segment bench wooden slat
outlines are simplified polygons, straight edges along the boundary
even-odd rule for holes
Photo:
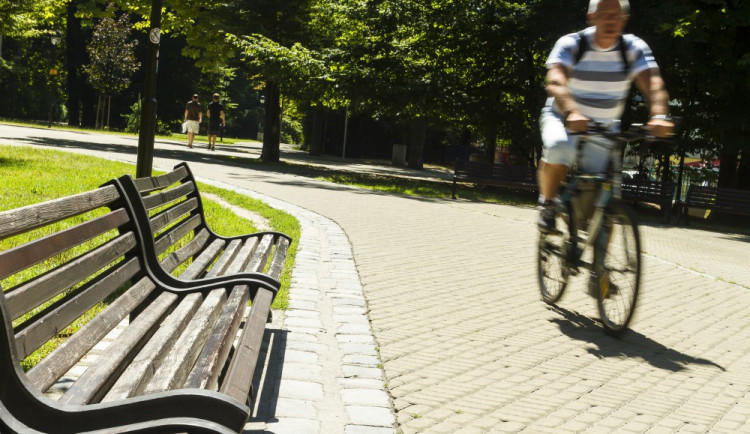
[[[143,197],[143,202],[147,210],[151,211],[156,208],[163,206],[179,199],[195,191],[195,185],[191,182],[186,182],[176,187]]]
[[[276,251],[275,253],[267,274],[277,279],[280,277],[286,258],[288,250],[289,244],[289,240],[285,238],[281,237],[277,243]]]
[[[27,377],[38,390],[45,391],[76,363],[108,333],[149,296],[155,288],[154,282],[144,278],[134,285],[112,303],[102,312],[85,325],[28,372]]]
[[[17,247],[0,253],[0,279],[37,264],[42,261],[116,228],[128,222],[129,218],[125,209],[118,210],[44,237],[40,238]]]
[[[97,402],[103,397],[107,390],[124,368],[126,363],[134,357],[135,353],[143,344],[150,334],[154,332],[155,327],[168,313],[178,296],[172,293],[164,292],[155,300],[129,324],[109,347],[96,360],[94,365],[90,366],[62,397],[58,402],[62,404],[79,405]]]
[[[0,237],[4,238],[31,230],[69,218],[110,204],[119,199],[119,194],[114,186],[107,186],[96,190],[42,203],[7,211],[0,213]]]
[[[198,208],[198,200],[195,198],[191,198],[157,214],[150,219],[151,228],[154,234],[157,234],[162,229],[182,216],[190,213],[190,212]]]
[[[155,241],[156,250],[156,254],[159,255],[166,251],[169,247],[177,242],[200,225],[202,221],[201,216],[197,215],[193,216],[161,234]]]
[[[262,272],[265,267],[268,258],[272,248],[273,248],[273,240],[274,236],[270,234],[265,234],[262,238],[258,246],[255,250],[247,265],[243,271],[258,272]]]
[[[189,174],[185,167],[178,167],[173,171],[164,175],[149,177],[138,178],[133,180],[139,192],[146,193],[167,187],[183,179]]]
[[[249,297],[249,287],[244,284],[234,287],[207,341],[185,383],[185,387],[192,388],[201,388],[213,390],[218,390],[218,379],[239,329]]]
[[[246,266],[253,254],[259,242],[258,238],[252,238],[245,241],[242,247],[234,259],[227,268],[226,274],[235,274],[241,272],[246,269]]]
[[[24,358],[30,354],[69,325],[75,320],[123,285],[141,270],[138,258],[133,258],[109,273],[87,285],[71,297],[67,297],[54,304],[20,326],[15,335],[19,357]]]
[[[222,287],[210,292],[205,298],[199,309],[193,316],[188,325],[172,347],[169,353],[144,390],[145,394],[170,390],[183,387],[184,383],[212,329],[226,300],[226,292]]]
[[[235,260],[236,257],[242,246],[242,240],[237,239],[230,241],[230,242],[208,272],[206,276],[208,278],[224,275],[230,263]]]
[[[69,262],[62,265],[49,272],[6,293],[6,301],[11,317],[15,319],[60,293],[83,280],[121,256],[128,252],[136,246],[136,236],[132,233],[126,233]]]
[[[199,293],[193,293],[185,296],[174,310],[142,349],[115,383],[101,402],[113,401],[141,394],[145,386],[151,379],[155,370],[161,365],[176,339],[186,327],[189,321],[200,306],[204,296]]]
[[[220,391],[234,398],[240,402],[248,402],[251,388],[251,383],[260,351],[263,338],[263,333],[258,332],[264,329],[273,298],[273,293],[263,288],[259,288],[253,300],[250,312],[234,355],[225,375]]]
[[[180,276],[183,279],[195,279],[204,273],[204,272],[213,261],[221,252],[226,243],[223,239],[216,239],[200,253]]]
[[[188,244],[166,256],[161,262],[162,267],[168,272],[170,273],[181,264],[203,249],[210,236],[208,232],[204,229],[195,236]]]

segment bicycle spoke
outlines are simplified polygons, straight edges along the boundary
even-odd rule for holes
[[[601,319],[605,329],[610,333],[616,334],[622,332],[627,326],[632,317],[635,307],[639,290],[640,272],[640,242],[637,227],[629,209],[623,206],[618,206],[610,211],[614,216],[609,227],[610,233],[603,262],[609,285],[609,289],[604,296],[600,298],[598,303]]]

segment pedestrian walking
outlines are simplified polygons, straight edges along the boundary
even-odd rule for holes
[[[215,151],[215,146],[217,137],[220,133],[222,128],[226,126],[225,114],[223,105],[219,101],[219,94],[214,92],[212,99],[214,100],[207,106],[208,126],[208,139],[209,143],[208,147],[210,150]]]
[[[191,101],[187,102],[184,115],[184,122],[186,126],[188,141],[188,147],[192,148],[195,135],[199,133],[200,125],[202,121],[202,108],[198,100],[199,98],[198,94],[193,94]]]

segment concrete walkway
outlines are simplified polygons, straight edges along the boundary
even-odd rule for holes
[[[393,417],[403,433],[567,432],[750,432],[750,237],[671,227],[642,227],[645,257],[642,299],[630,333],[619,341],[603,335],[594,320],[596,311],[593,301],[583,294],[583,281],[574,281],[556,310],[539,301],[535,270],[535,232],[532,209],[446,200],[433,200],[382,194],[322,182],[216,158],[231,152],[188,151],[184,146],[157,144],[155,166],[167,168],[185,159],[199,176],[252,192],[307,213],[295,275],[299,292],[271,344],[286,352],[277,393],[272,386],[269,397],[277,416],[251,422],[247,429],[277,432],[385,432]],[[135,162],[135,140],[0,126],[0,143],[44,145]],[[361,319],[367,312],[391,407],[383,406],[378,365],[367,354],[368,334]],[[295,380],[283,374],[307,372],[297,362],[320,366],[320,377]],[[355,303],[361,289],[367,310]],[[360,341],[365,344],[350,355],[347,351]],[[317,244],[305,238],[305,233],[317,235]],[[306,340],[292,343],[291,337],[298,333]],[[319,391],[302,382],[322,385]],[[330,277],[350,279],[339,284]],[[346,323],[351,334],[340,331]]]

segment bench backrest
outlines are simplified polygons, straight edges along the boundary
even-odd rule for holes
[[[750,191],[737,189],[702,186],[691,184],[688,189],[686,197],[686,203],[690,206],[700,207],[742,214],[750,215]]]
[[[140,257],[140,239],[131,222],[131,218],[122,203],[120,194],[115,186],[109,185],[93,191],[0,213],[0,284],[4,288],[0,299],[2,322],[12,341],[9,347],[10,353],[2,356],[11,358],[16,370],[20,361],[28,357],[43,359],[27,372],[27,378],[36,390],[44,392],[61,377],[110,331],[148,297],[154,286],[144,274]],[[65,342],[57,347],[60,336],[67,336]],[[127,287],[126,295],[120,296]],[[105,303],[108,307],[101,312]]]
[[[622,190],[622,197],[627,200],[634,200],[647,201],[651,200],[660,201],[671,201],[674,191],[675,183],[671,181],[662,182],[658,181],[634,179],[622,180],[621,188]]]
[[[171,172],[161,176],[133,179],[127,176],[120,179],[126,191],[135,188],[142,197],[141,203],[132,202],[136,217],[143,228],[150,228],[154,244],[154,250],[159,257],[160,265],[167,273],[179,274],[182,279],[191,279],[229,274],[243,271],[262,272],[275,249],[290,242],[287,236],[276,232],[261,232],[247,242],[247,237],[220,237],[212,231],[205,220],[202,200],[195,180],[187,165],[182,162]],[[269,270],[268,274],[278,280],[281,269]],[[232,261],[236,257],[247,257],[246,261]],[[148,218],[143,220],[147,213]]]
[[[458,179],[482,179],[500,182],[528,184],[536,185],[537,181],[536,176],[536,169],[522,166],[514,166],[502,164],[495,164],[483,162],[475,162],[456,159],[454,169],[454,176]]]

